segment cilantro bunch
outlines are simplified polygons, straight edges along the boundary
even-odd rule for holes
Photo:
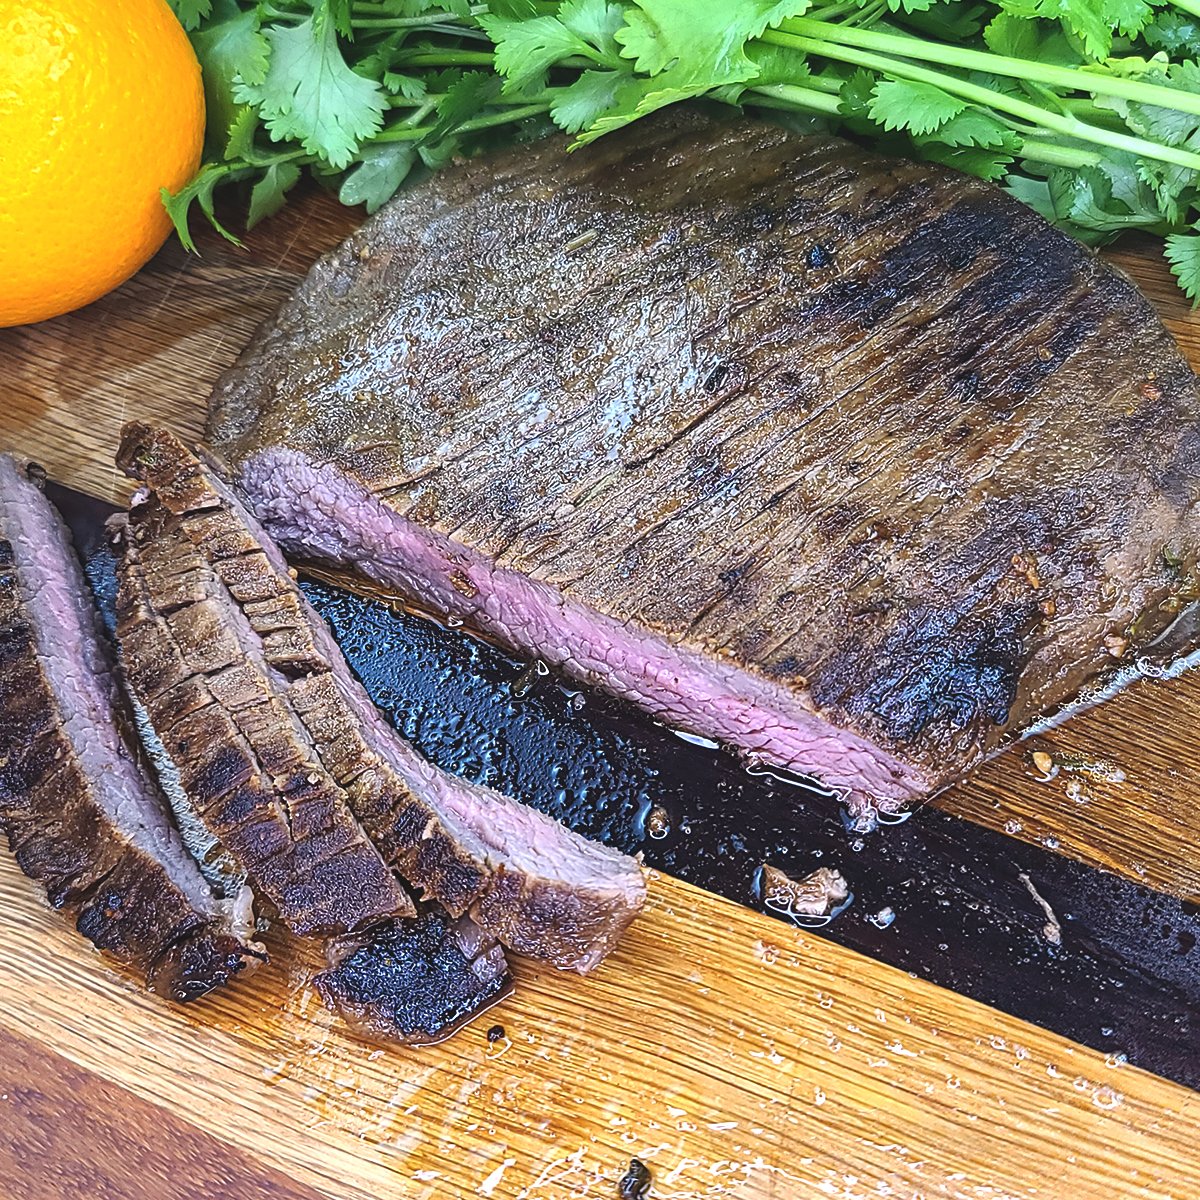
[[[529,138],[559,127],[584,144],[667,105],[700,97],[838,131],[891,152],[937,162],[1001,183],[1060,227],[1093,245],[1133,228],[1164,236],[1166,257],[1187,296],[1200,300],[1200,0],[485,0],[172,0],[202,64],[208,108],[206,163],[184,190],[163,197],[183,243],[192,249],[187,219],[193,203],[228,237],[213,212],[216,188],[240,181],[249,191],[248,227],[277,210],[304,170],[335,189],[343,203],[378,209],[417,167],[434,168],[500,134]]]

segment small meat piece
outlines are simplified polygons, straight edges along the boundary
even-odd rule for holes
[[[429,907],[412,920],[388,922],[371,930],[368,938],[352,937],[330,945],[330,970],[317,977],[314,984],[325,1002],[361,1035],[418,1046],[441,1042],[509,994],[513,986],[501,946],[465,916],[455,920],[438,907]]]
[[[147,619],[145,599],[137,595],[136,562],[146,552],[131,538],[118,618],[127,668],[156,726],[186,712],[184,734],[192,764],[180,766],[199,788],[241,797],[254,772],[244,753],[234,758],[227,726],[215,737],[200,729],[197,714],[210,713],[209,694],[239,717],[261,682],[244,692],[248,670],[267,680],[279,710],[268,724],[274,729],[286,721],[290,739],[302,741],[315,773],[342,792],[386,862],[456,917],[466,914],[506,946],[567,968],[587,971],[605,956],[643,904],[646,883],[633,859],[577,835],[538,811],[433,767],[384,722],[324,626],[296,585],[281,554],[225,484],[170,435],[134,423],[125,429],[120,460],[131,474],[148,485],[159,514],[152,518],[175,538],[168,555],[170,584],[160,585],[165,598],[173,587],[183,608]],[[212,600],[212,579],[219,579],[226,595],[220,620],[196,610]],[[199,697],[194,692],[194,672],[202,667],[209,672]],[[256,735],[243,724],[238,732],[253,743]],[[142,642],[149,625],[154,645]]]
[[[64,527],[45,497],[14,459],[0,455],[0,823],[23,871],[44,886],[51,904],[74,913],[79,931],[101,949],[140,972],[155,991],[180,1002],[195,999],[266,959],[262,947],[249,939],[254,923],[248,891],[223,899],[214,893],[182,842],[163,800],[142,769],[122,719],[126,710],[83,575]]]
[[[323,260],[215,387],[208,436],[251,508],[288,553],[360,570],[428,610],[640,706],[658,720],[823,782],[859,811],[900,809],[960,778],[1013,735],[1147,652],[1195,594],[1200,546],[1200,393],[1195,376],[1148,302],[1125,277],[997,187],[930,163],[888,159],[826,135],[803,136],[768,123],[672,109],[570,154],[563,138],[473,159],[405,190]]]
[[[840,872],[826,867],[819,868],[800,879],[793,879],[782,871],[768,864],[762,866],[761,892],[764,904],[772,910],[794,916],[826,917],[834,915],[852,897],[847,882]]]

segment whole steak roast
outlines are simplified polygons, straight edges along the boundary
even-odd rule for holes
[[[463,165],[406,191],[321,263],[216,388],[209,437],[257,515],[289,551],[353,566],[512,647],[630,700],[664,721],[821,780],[862,808],[895,809],[960,777],[1006,738],[1145,650],[1194,597],[1200,530],[1200,401],[1195,377],[1146,302],[1128,281],[998,189],[938,167],[878,158],[836,139],[687,114],[652,120],[572,155],[558,140]]]

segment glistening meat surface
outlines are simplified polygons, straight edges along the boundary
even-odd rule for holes
[[[329,886],[354,882],[355,873],[336,871],[321,885],[300,873],[309,839],[323,847],[336,829],[361,830],[345,844],[362,870],[371,854],[370,881],[378,878],[377,864],[391,866],[456,918],[465,914],[504,946],[585,972],[608,952],[644,902],[645,884],[637,863],[500,794],[434,768],[387,726],[298,588],[278,550],[222,482],[172,436],[134,423],[124,433],[120,460],[130,474],[147,484],[151,495],[133,511],[122,565],[118,625],[126,670],[200,817],[300,931],[342,934],[389,915],[380,907],[354,912],[354,902],[396,901],[372,886]],[[349,915],[336,926],[328,919],[335,900]],[[325,916],[318,922],[309,913],[315,904]]]
[[[79,930],[98,947],[138,970],[156,990],[175,1000],[191,1000],[230,980],[265,955],[248,937],[254,926],[247,892],[224,899],[214,894],[174,828],[165,803],[143,771],[121,723],[124,706],[86,584],[64,528],[49,503],[15,460],[0,454],[0,823],[24,872],[44,885],[50,902],[75,914]]]
[[[996,188],[931,165],[885,160],[831,138],[798,136],[768,125],[671,113],[569,155],[558,140],[466,164],[406,191],[321,263],[216,388],[209,435],[253,509],[286,549],[356,568],[664,719],[845,790],[860,807],[896,808],[959,777],[1017,731],[1146,648],[1197,593],[1200,408],[1195,377],[1146,302],[1128,281]]]

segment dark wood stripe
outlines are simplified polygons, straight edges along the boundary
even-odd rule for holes
[[[224,1200],[322,1200],[321,1194],[274,1170],[162,1108],[152,1104],[24,1038],[0,1027],[0,1195],[21,1200],[190,1200],[203,1196]]]

